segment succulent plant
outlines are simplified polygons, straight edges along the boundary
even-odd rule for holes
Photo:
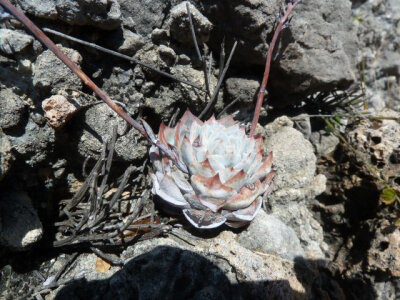
[[[262,205],[262,195],[269,191],[275,171],[272,167],[273,156],[270,152],[267,157],[263,157],[262,142],[262,137],[258,136],[252,137],[246,135],[244,127],[242,127],[230,116],[217,120],[213,117],[204,123],[187,110],[175,127],[171,128],[161,123],[158,136],[159,141],[177,154],[178,162],[173,162],[166,156],[162,155],[158,147],[152,146],[150,150],[150,158],[155,169],[155,173],[151,175],[153,182],[152,192],[170,204],[181,209],[187,220],[197,228],[215,228],[225,223],[231,227],[237,228],[249,223],[256,215]]]

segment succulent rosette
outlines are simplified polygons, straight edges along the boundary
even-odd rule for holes
[[[194,226],[198,228],[215,228],[223,224],[236,228],[245,225],[254,219],[262,204],[262,195],[269,191],[275,171],[272,167],[273,154],[269,153],[268,157],[263,157],[262,140],[261,136],[251,137],[246,135],[245,130],[230,116],[217,120],[213,116],[204,123],[187,110],[175,127],[171,128],[161,123],[158,136],[159,141],[177,154],[178,163],[175,163],[161,153],[158,147],[152,146],[150,150],[150,158],[155,169],[155,173],[151,175],[153,182],[152,192],[175,207],[181,208],[186,219]]]

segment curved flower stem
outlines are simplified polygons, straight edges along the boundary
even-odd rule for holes
[[[264,74],[263,78],[257,99],[257,101],[252,123],[250,134],[250,136],[253,136],[258,122],[261,109],[266,89],[266,86],[268,81],[271,63],[273,51],[278,37],[289,16],[294,9],[301,0],[298,0],[293,2],[289,2],[287,9],[283,16],[282,16],[276,29],[268,50]]]

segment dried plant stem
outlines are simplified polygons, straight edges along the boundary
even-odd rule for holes
[[[177,119],[179,112],[180,114],[180,109],[178,106],[176,110],[173,114],[168,124],[169,127],[174,127],[176,123],[176,119]]]
[[[74,252],[63,264],[57,272],[54,277],[53,281],[56,282],[60,279],[61,275],[66,271],[67,267],[71,265],[73,262],[78,256],[78,252]]]
[[[78,252],[74,252],[70,257],[66,259],[63,263],[50,282],[44,286],[43,285],[39,285],[35,290],[36,298],[39,299],[43,299],[43,298],[40,293],[45,293],[54,288],[56,288],[62,284],[63,284],[61,280],[60,279],[63,274],[66,273],[67,268],[71,265],[78,256]],[[46,281],[50,279],[49,277]],[[44,278],[43,281],[45,281]]]
[[[221,118],[226,111],[239,101],[239,98],[236,98],[223,108],[223,110],[217,115],[217,119]]]
[[[220,55],[219,60],[220,58],[219,65],[219,70],[223,70],[224,69],[225,59],[225,37],[224,37],[221,44],[220,49]],[[220,71],[219,73],[218,80],[221,76],[222,74]]]
[[[137,201],[133,202],[133,198],[139,185],[145,184],[145,176],[144,171],[147,159],[140,168],[131,166],[127,168],[122,176],[110,183],[106,182],[109,177],[117,136],[117,130],[114,128],[112,137],[103,146],[103,150],[96,164],[80,189],[73,198],[68,201],[63,209],[63,213],[68,219],[55,223],[64,237],[52,243],[54,247],[70,246],[84,243],[90,246],[116,245],[114,243],[122,238],[119,235],[127,228],[134,223],[142,211],[143,207],[149,196],[149,191],[144,191]],[[121,209],[122,193],[132,188],[130,195],[132,209],[127,220],[124,217],[126,213]],[[134,179],[130,178],[133,172],[140,174]],[[111,192],[112,196],[110,200]]]
[[[250,136],[253,136],[258,122],[263,101],[269,76],[272,57],[273,52],[278,36],[291,13],[300,1],[300,0],[288,3],[287,10],[281,18],[279,23],[276,29],[268,50],[264,74],[258,96],[255,110],[251,127]]]
[[[186,3],[186,7],[189,20],[190,28],[194,44],[198,58],[202,63],[203,67],[204,76],[206,89],[207,95],[210,96],[211,95],[209,82],[209,78],[207,70],[207,65],[205,57],[201,55],[196,36],[193,22],[192,17],[190,10],[189,3]]]
[[[217,84],[210,99],[208,104],[207,105],[203,110],[198,117],[201,119],[205,117],[215,104],[217,102],[217,98],[219,90],[224,79],[227,71],[229,67],[234,52],[237,46],[237,42],[235,41],[227,61],[221,74],[219,77]]]
[[[112,265],[116,266],[120,266],[124,264],[123,263],[122,259],[118,258],[119,257],[114,257],[105,253],[98,248],[93,246],[89,248],[96,254],[96,255]]]

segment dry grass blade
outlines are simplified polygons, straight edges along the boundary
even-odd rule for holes
[[[212,95],[207,105],[203,110],[198,117],[201,119],[205,118],[207,115],[215,105],[217,98],[219,90],[224,79],[234,53],[237,46],[237,42],[235,42],[231,50],[230,54],[222,72],[219,77],[216,87],[215,87]]]
[[[111,246],[122,245],[128,242],[121,234],[139,219],[145,203],[149,199],[149,194],[146,189],[140,197],[135,197],[138,188],[145,183],[145,176],[144,172],[146,161],[140,168],[132,166],[127,168],[122,176],[110,183],[111,162],[112,162],[115,145],[117,138],[117,132],[114,128],[112,137],[104,146],[101,154],[93,169],[78,192],[71,200],[67,202],[63,210],[65,214],[60,216],[67,218],[55,224],[59,232],[63,238],[53,243],[54,247],[77,245],[85,243],[92,247],[97,247],[106,245]],[[151,218],[152,222],[148,226],[149,232],[165,225],[154,223],[154,211]],[[127,200],[123,200],[123,191],[127,191]],[[131,201],[131,204],[122,205],[122,201]],[[131,179],[133,173],[139,174],[135,179]],[[131,207],[128,212],[122,207]],[[98,255],[108,261],[105,256]],[[132,242],[136,239],[128,239]],[[112,263],[116,264],[119,262],[115,261]],[[140,238],[140,234],[136,238]]]
[[[196,36],[193,22],[192,17],[190,10],[189,3],[186,3],[186,7],[191,31],[192,37],[196,51],[199,60],[202,62],[206,89],[207,94],[210,96],[211,92],[210,93],[209,78],[209,74],[207,71],[207,65],[205,57],[201,55]]]

